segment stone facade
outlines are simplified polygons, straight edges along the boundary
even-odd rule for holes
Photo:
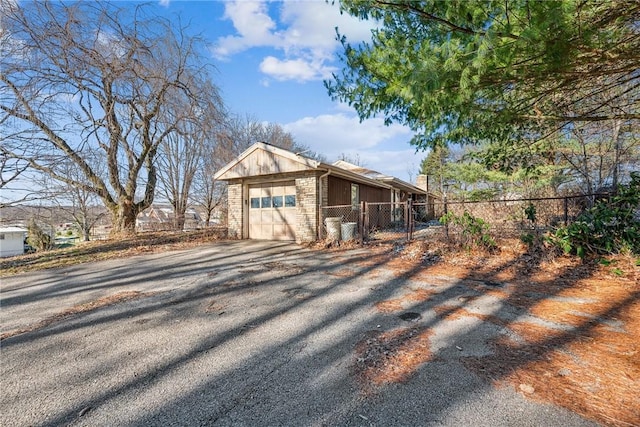
[[[228,237],[232,239],[241,239],[245,237],[243,234],[243,211],[242,188],[242,182],[229,182],[228,187]]]
[[[317,239],[318,221],[318,200],[317,196],[318,188],[316,173],[308,174],[302,177],[296,178],[297,219],[296,230],[296,241],[301,242],[309,242]]]

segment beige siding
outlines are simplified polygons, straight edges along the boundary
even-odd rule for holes
[[[224,175],[224,179],[230,179],[286,173],[305,171],[312,169],[303,163],[287,158],[265,150],[256,150],[240,162],[227,171]]]

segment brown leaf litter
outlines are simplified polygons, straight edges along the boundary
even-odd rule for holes
[[[411,242],[402,253],[390,246],[382,266],[397,274],[428,281],[432,278],[446,276],[459,279],[458,283],[481,295],[490,295],[541,322],[510,322],[495,315],[478,313],[463,307],[444,305],[433,308],[444,321],[470,316],[507,328],[522,340],[516,342],[503,337],[492,342],[494,354],[490,356],[462,359],[468,368],[499,385],[510,385],[532,399],[556,404],[605,425],[616,426],[639,426],[640,419],[640,270],[631,256],[608,257],[607,262],[585,261],[570,257],[537,256],[526,253],[525,247],[516,241],[504,242],[502,249],[498,254],[440,252],[437,262],[425,262],[416,246],[422,246],[425,253],[434,251],[435,242]],[[356,369],[361,380],[376,385],[402,380],[417,369],[416,363],[426,363],[431,357],[428,347],[429,330],[421,329],[418,333],[425,348],[418,346],[414,349],[393,343],[407,341],[406,332],[394,331],[374,335],[358,343]],[[403,310],[418,295],[410,292],[398,298],[377,302],[376,308],[385,313]],[[400,347],[403,357],[394,357],[396,347]],[[503,284],[499,288],[484,285],[491,282]],[[432,294],[423,293],[419,297],[426,301]],[[470,297],[465,304],[478,297]]]
[[[421,365],[430,360],[432,354],[429,347],[429,339],[431,332],[425,328],[402,328],[386,332],[376,331],[371,331],[355,346],[355,362],[353,368],[355,376],[362,383],[365,394],[372,393],[373,387],[391,383],[399,383],[407,381]]]
[[[153,295],[153,293],[145,293],[138,291],[124,291],[94,300],[86,303],[75,305],[56,314],[46,318],[36,323],[23,328],[5,332],[0,335],[0,342],[14,336],[29,332],[32,332],[68,318],[74,315],[94,311],[100,308],[135,299],[147,296]]]

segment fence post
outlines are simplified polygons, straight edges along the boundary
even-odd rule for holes
[[[568,197],[565,197],[564,200],[564,225],[567,226],[568,224]]]
[[[444,201],[444,215],[446,216],[448,212],[447,199],[447,195],[445,191],[443,199]],[[449,239],[449,221],[445,222],[445,232],[447,240]]]
[[[407,236],[407,241],[410,241],[412,238],[413,217],[412,212],[412,199],[408,199],[406,205],[406,216]]]
[[[359,222],[360,236],[361,243],[364,243],[363,242],[365,238],[365,227],[366,229],[365,220],[365,215],[366,217],[365,211],[366,205],[365,207],[366,202],[361,200],[360,205],[360,214],[358,222]]]

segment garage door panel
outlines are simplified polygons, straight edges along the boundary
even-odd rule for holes
[[[296,224],[297,220],[297,213],[295,209],[287,209],[284,213],[284,217],[287,224],[292,225],[292,224]]]
[[[283,225],[288,223],[288,220],[287,215],[284,209],[275,209],[273,212],[273,223],[279,225]]]
[[[265,223],[271,223],[273,218],[273,210],[271,209],[266,209],[262,208],[264,209],[260,209],[260,222]]]
[[[263,236],[271,236],[272,239],[273,237],[273,225],[269,224],[262,224],[258,227],[260,227],[260,235]],[[265,239],[271,239],[266,237],[261,237]]]
[[[249,226],[249,238],[258,238],[254,236],[259,236],[261,232],[261,227],[259,223],[250,223]]]

